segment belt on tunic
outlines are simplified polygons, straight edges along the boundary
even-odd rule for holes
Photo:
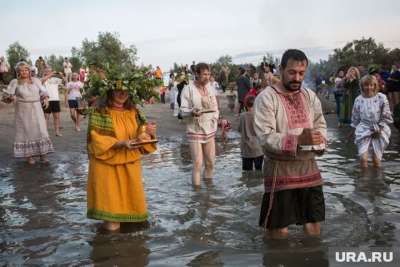
[[[26,103],[33,103],[40,102],[40,100],[17,100],[17,102]]]
[[[278,162],[280,161],[273,161],[274,166],[273,169],[273,179],[271,191],[269,197],[269,203],[267,212],[266,217],[264,221],[264,229],[267,229],[267,225],[269,216],[271,212],[272,208],[273,201],[274,197],[276,182],[277,171],[278,167]]]

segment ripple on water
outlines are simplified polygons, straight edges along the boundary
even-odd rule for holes
[[[129,230],[125,233],[105,234],[96,230],[100,223],[85,218],[86,206],[86,175],[88,168],[87,156],[79,153],[55,153],[54,162],[47,169],[36,166],[29,168],[25,164],[13,163],[0,169],[0,218],[2,238],[0,242],[1,253],[5,262],[11,265],[49,265],[53,264],[68,265],[130,265],[134,262],[138,266],[208,266],[258,266],[269,264],[283,264],[282,260],[290,259],[285,264],[296,263],[307,257],[309,264],[297,266],[313,266],[310,261],[328,257],[324,251],[326,247],[353,247],[378,245],[399,247],[400,211],[400,184],[399,145],[394,142],[384,154],[383,169],[379,171],[370,170],[363,172],[359,171],[355,145],[344,141],[346,129],[328,128],[329,142],[328,152],[318,159],[324,181],[326,220],[323,224],[323,233],[319,244],[308,244],[299,226],[290,226],[291,238],[283,243],[276,243],[265,237],[265,232],[257,226],[263,191],[263,181],[261,172],[242,172],[238,135],[234,130],[226,144],[217,143],[217,160],[214,180],[203,181],[200,189],[194,189],[191,185],[191,164],[188,144],[178,138],[160,141],[158,151],[143,158],[143,176],[150,215],[150,227],[139,230]],[[395,132],[393,138],[399,138]]]

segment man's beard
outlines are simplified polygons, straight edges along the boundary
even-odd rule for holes
[[[284,75],[282,78],[282,83],[285,89],[289,91],[297,91],[301,89],[301,86],[302,82],[286,81],[285,80]]]
[[[198,83],[199,84],[203,86],[207,85],[209,82],[209,80],[199,80],[197,81]]]
[[[283,84],[284,88],[289,91],[297,91],[301,89],[301,84],[303,83],[299,82],[286,82],[284,83]]]

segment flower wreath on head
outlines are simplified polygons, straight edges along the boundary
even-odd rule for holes
[[[104,76],[97,71],[89,74],[88,81],[86,82],[83,90],[88,101],[93,101],[90,99],[104,98],[109,90],[124,90],[128,91],[130,100],[137,105],[143,106],[144,103],[152,98],[159,99],[158,91],[154,89],[163,84],[161,83],[163,82],[147,75],[149,68],[132,66],[132,67],[122,69],[122,68],[110,67],[106,66],[102,71],[104,71]],[[144,124],[146,120],[144,113],[138,108],[138,119],[140,124]]]

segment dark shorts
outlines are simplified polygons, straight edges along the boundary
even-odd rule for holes
[[[398,88],[391,87],[387,87],[387,92],[395,92],[399,93],[400,91],[400,87]]]
[[[274,195],[272,207],[269,217],[267,227],[269,229],[283,228],[293,224],[297,224],[302,225],[306,223],[313,223],[323,221],[325,220],[325,207],[322,186],[315,186],[317,187],[277,191]],[[263,198],[260,215],[259,226],[264,227],[266,215],[267,215],[270,197],[270,193],[264,193]]]
[[[70,109],[78,109],[78,101],[76,100],[68,100],[68,105]]]
[[[252,169],[258,170],[262,170],[263,160],[264,156],[259,156],[261,157],[250,158],[246,158],[242,157],[242,170],[249,171],[254,170]]]
[[[49,105],[47,109],[44,109],[44,113],[57,113],[61,111],[60,105],[60,101],[49,101]]]

